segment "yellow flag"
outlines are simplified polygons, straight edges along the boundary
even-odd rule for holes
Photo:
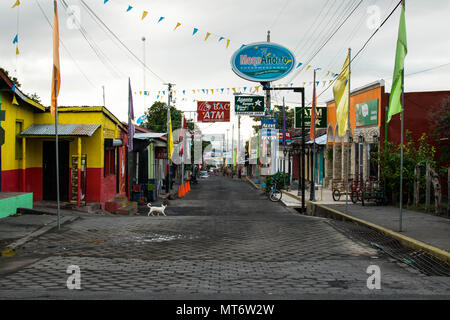
[[[205,42],[207,40],[211,33],[207,32],[207,33],[204,40]]]
[[[20,0],[15,1],[17,2],[11,7],[13,8],[20,5]]]
[[[147,17],[148,12],[147,11],[143,11],[143,14],[141,19],[143,19],[141,20],[145,19],[146,15]]]
[[[16,55],[19,55],[19,49],[20,48],[16,47]]]
[[[312,66],[310,65],[308,65],[306,69],[306,71]]]
[[[169,159],[172,159],[173,152],[174,148],[173,139],[172,128],[172,124],[171,120],[170,111],[169,112],[169,138],[168,136],[169,142]]]
[[[257,93],[259,89],[259,86],[255,86],[255,89]]]
[[[333,87],[333,93],[335,101],[336,109],[336,113],[337,121],[339,129],[338,136],[344,136],[346,132],[348,124],[348,114],[349,96],[348,92],[349,88],[349,75],[350,77],[349,68],[349,54],[346,59],[339,75],[336,80],[336,82]]]
[[[178,22],[174,29],[175,30],[182,24]]]
[[[227,43],[226,48],[228,48],[230,43],[230,40],[227,40]]]

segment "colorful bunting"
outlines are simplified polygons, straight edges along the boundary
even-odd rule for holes
[[[144,20],[148,13],[148,11],[143,11],[142,17],[141,20]]]
[[[204,40],[205,42],[211,34],[212,33],[207,32]]]
[[[17,33],[13,40],[13,44],[14,44],[18,42],[18,35]]]
[[[304,64],[300,62],[297,66],[296,68],[298,68],[302,65]]]
[[[164,17],[160,17],[158,21],[158,23],[162,21],[162,20],[166,18]]]
[[[175,30],[182,24],[178,22],[173,30],[175,31]]]
[[[224,39],[224,37],[220,37],[218,41],[220,42],[220,41]]]
[[[19,105],[16,99],[15,95],[13,95],[13,97],[12,104],[17,105]]]
[[[228,48],[230,43],[230,40],[227,39],[227,43],[226,48]]]
[[[195,35],[198,31],[198,28],[194,28],[193,30],[193,34],[191,35]]]
[[[127,12],[129,12],[133,7],[130,5],[129,5],[126,11]]]

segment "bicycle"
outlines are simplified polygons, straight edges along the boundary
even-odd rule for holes
[[[268,193],[268,195],[269,199],[273,202],[278,202],[281,200],[282,196],[282,191],[277,188],[276,179],[274,179],[274,183],[272,184]]]

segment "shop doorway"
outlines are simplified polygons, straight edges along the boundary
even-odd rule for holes
[[[57,200],[56,167],[56,145],[54,141],[43,141],[43,200],[55,201]],[[60,201],[69,201],[69,180],[70,176],[69,165],[69,141],[59,141],[59,166],[60,188]]]

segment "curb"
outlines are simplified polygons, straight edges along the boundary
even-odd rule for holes
[[[450,253],[446,251],[427,244],[418,240],[411,238],[375,224],[349,215],[321,204],[313,203],[305,199],[307,207],[307,212],[309,208],[310,215],[316,215],[316,209],[313,207],[317,207],[337,215],[343,218],[360,224],[370,228],[376,230],[397,240],[405,246],[418,250],[422,250],[439,259],[446,262],[446,263],[450,263]],[[299,201],[301,201],[300,197],[293,195],[289,193],[282,189],[283,194],[285,194],[294,198]]]
[[[257,188],[255,189],[260,189],[256,184],[247,177],[246,178],[246,179],[249,183],[253,185],[253,187]]]
[[[14,249],[23,245],[27,242],[43,234],[56,227],[57,227],[57,221],[55,221],[44,226],[22,238],[15,241],[7,246],[7,248],[12,249]],[[60,225],[62,225],[68,222],[72,222],[79,218],[78,216],[74,216],[70,217],[61,217]]]

